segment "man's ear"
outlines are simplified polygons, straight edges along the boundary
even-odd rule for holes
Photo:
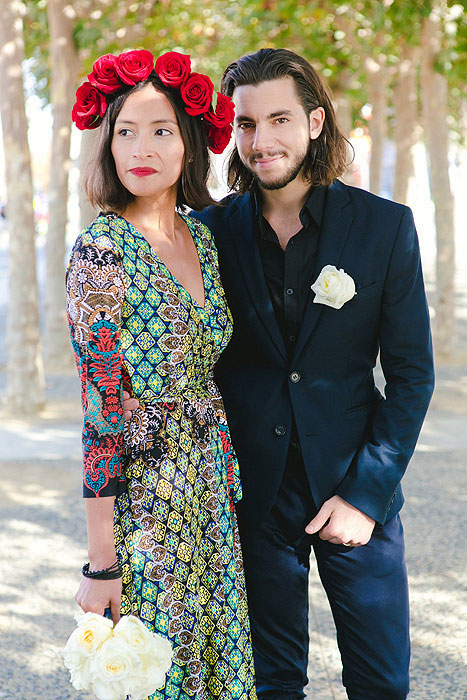
[[[310,139],[314,140],[318,138],[323,128],[325,117],[325,112],[323,107],[317,107],[316,109],[312,110],[309,116],[310,135]]]

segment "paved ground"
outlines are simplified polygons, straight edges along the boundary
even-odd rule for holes
[[[34,422],[13,421],[4,416],[0,423],[1,460],[0,465],[0,527],[2,555],[0,566],[0,700],[83,700],[89,696],[72,689],[61,661],[60,650],[74,625],[72,617],[75,607],[73,595],[79,579],[79,569],[85,558],[84,508],[80,497],[80,415],[77,380],[72,375],[50,377],[48,384],[49,405],[42,417]],[[403,511],[407,538],[407,556],[411,586],[413,651],[411,700],[463,700],[467,699],[466,632],[467,611],[466,578],[466,488],[465,465],[467,461],[467,365],[439,367],[437,392],[416,453],[404,481],[407,501]],[[308,698],[315,700],[346,700],[340,682],[340,664],[329,609],[313,564],[310,585],[310,658]]]

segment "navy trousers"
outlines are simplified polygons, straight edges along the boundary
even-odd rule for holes
[[[369,543],[364,546],[351,548],[326,542],[317,535],[307,535],[303,529],[316,513],[300,454],[297,450],[291,448],[284,477],[272,511],[257,530],[240,528],[245,570],[259,700],[302,700],[307,679],[308,645],[308,581],[310,552],[313,547],[320,576],[332,610],[343,667],[343,681],[349,700],[405,700],[409,690],[408,673],[410,654],[407,576],[405,565],[403,531],[399,516],[376,528]]]

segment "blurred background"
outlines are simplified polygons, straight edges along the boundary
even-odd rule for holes
[[[355,147],[356,158],[346,181],[413,207],[419,231],[429,287],[437,354],[452,359],[462,345],[456,322],[456,291],[462,284],[467,249],[461,231],[467,215],[467,86],[467,20],[463,4],[449,0],[398,2],[391,0],[363,0],[359,2],[244,0],[168,0],[133,2],[126,0],[5,0],[1,4],[1,109],[3,146],[0,150],[0,257],[0,361],[6,369],[9,408],[30,413],[40,410],[45,401],[44,371],[70,367],[71,355],[65,320],[63,274],[67,247],[95,215],[79,191],[80,175],[95,142],[96,132],[79,132],[71,127],[70,114],[77,86],[85,79],[98,55],[142,46],[157,54],[169,49],[192,53],[193,68],[208,73],[218,83],[224,67],[240,55],[267,46],[292,48],[307,57],[332,88],[340,125]],[[217,159],[212,187],[219,196],[224,193],[222,163]]]
[[[46,694],[57,699],[85,697],[69,687],[58,652],[71,628],[72,597],[85,554],[84,518],[80,501],[80,420],[79,389],[66,325],[64,273],[68,252],[78,233],[96,216],[80,191],[80,176],[97,139],[95,131],[77,132],[70,117],[76,90],[100,55],[145,47],[157,55],[169,49],[191,54],[193,69],[208,73],[218,85],[224,67],[240,55],[265,47],[288,47],[307,57],[330,86],[341,127],[355,148],[355,160],[344,181],[412,207],[418,229],[434,335],[438,383],[432,406],[406,484],[409,569],[414,607],[414,699],[459,700],[466,698],[465,624],[462,620],[463,557],[458,554],[465,536],[465,465],[467,446],[467,18],[465,0],[368,0],[341,2],[313,0],[0,0],[0,322],[0,526],[4,558],[0,565],[0,652],[7,654],[0,667],[0,699],[33,700]],[[327,605],[316,577],[311,583],[311,698],[344,698],[339,679],[339,661]],[[216,197],[226,194],[224,156],[215,157],[211,187]]]

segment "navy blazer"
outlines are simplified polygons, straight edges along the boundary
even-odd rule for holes
[[[279,487],[286,462],[292,418],[294,414],[303,458],[316,507],[336,494],[382,524],[398,512],[403,502],[400,482],[416,444],[435,383],[429,320],[416,232],[411,209],[336,181],[328,190],[314,278],[326,264],[341,268],[354,279],[358,293],[339,310],[313,302],[315,294],[311,290],[292,358],[288,358],[265,281],[254,228],[254,205],[250,194],[229,196],[221,204],[193,214],[213,230],[218,250],[221,276],[234,320],[233,338],[216,366],[216,378],[224,398],[234,447],[239,459],[243,485],[243,495],[238,514],[253,525],[259,523],[271,508]],[[376,388],[373,374],[378,352],[386,381],[384,398]]]

